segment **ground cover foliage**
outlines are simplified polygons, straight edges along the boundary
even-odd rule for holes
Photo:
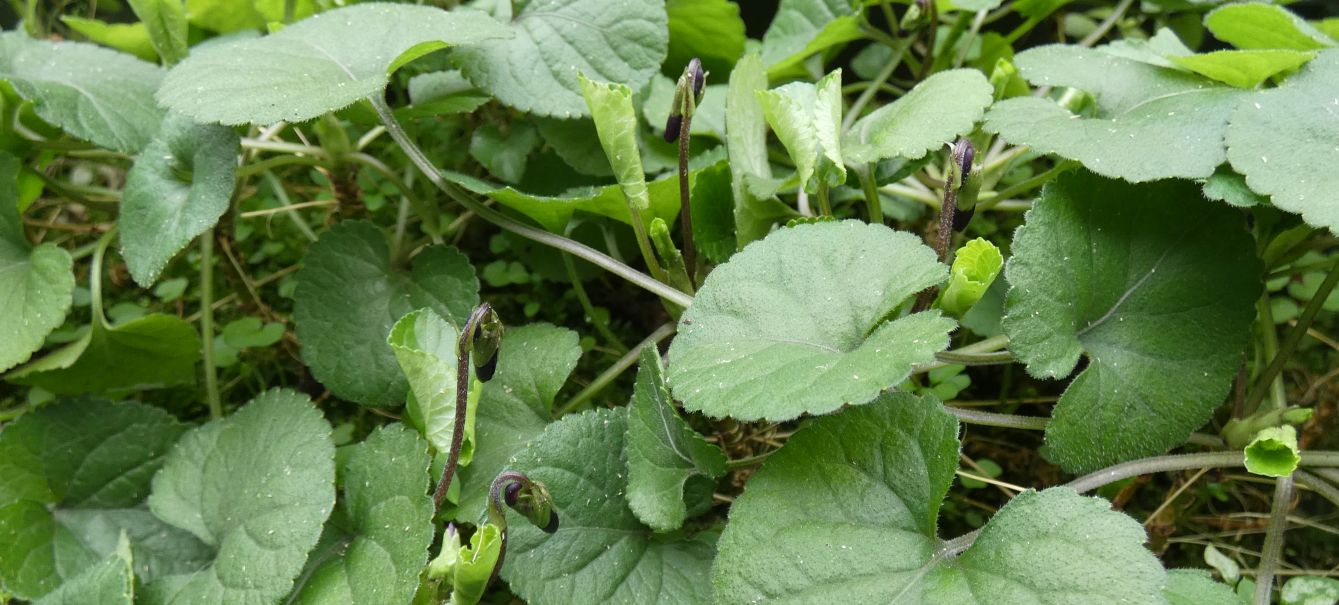
[[[776,0],[487,0],[408,3],[305,0],[10,1],[0,18],[0,481],[0,602],[144,604],[1020,603],[1325,604],[1339,602],[1339,179],[1339,12],[1332,3],[1207,0]]]

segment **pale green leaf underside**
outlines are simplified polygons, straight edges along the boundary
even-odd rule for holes
[[[1277,75],[1305,64],[1315,56],[1312,52],[1288,50],[1227,50],[1201,54],[1171,57],[1171,61],[1198,74],[1235,87],[1249,89],[1257,87],[1266,80]]]
[[[970,131],[993,101],[993,88],[978,70],[957,69],[938,73],[920,83],[905,95],[860,119],[843,137],[842,145],[846,160],[854,166],[894,157],[917,159]]]
[[[548,324],[534,324],[508,330],[504,334],[495,377],[483,385],[476,424],[475,454],[471,464],[459,470],[461,492],[457,521],[477,522],[485,510],[488,490],[492,481],[531,440],[540,435],[550,422],[555,398],[576,365],[581,354],[578,333]]]
[[[153,98],[163,75],[162,69],[128,55],[85,43],[35,40],[20,31],[0,34],[0,79],[10,82],[21,97],[33,101],[35,112],[45,120],[64,129],[67,133],[105,148],[125,152],[136,152],[145,146],[157,130],[164,114]]]
[[[841,109],[841,70],[835,70],[816,83],[794,82],[772,90],[758,92],[758,99],[766,119],[794,162],[801,186],[805,188],[823,160],[836,171],[830,184],[838,184],[845,181],[845,168],[842,158],[840,139]]]
[[[553,535],[541,532],[519,515],[509,513],[509,544],[502,575],[515,593],[532,605],[654,604],[679,604],[710,603],[709,573],[714,552],[713,535],[704,533],[691,540],[652,539],[651,530],[641,524],[628,506],[623,494],[627,488],[624,434],[627,424],[625,410],[613,409],[568,416],[548,427],[509,467],[547,485],[560,516],[560,526]]]
[[[985,128],[1012,143],[1081,162],[1087,169],[1105,176],[1139,182],[1171,178],[1207,178],[1226,159],[1223,138],[1232,109],[1251,92],[1216,84],[1199,76],[1092,49],[1051,44],[1021,53],[1015,59],[1020,72],[1034,85],[1067,86],[1086,91],[1096,99],[1096,116],[1079,117],[1048,99],[1021,97],[998,102],[986,116]]]
[[[500,187],[462,174],[447,172],[444,176],[472,192],[489,197],[499,203],[532,219],[549,231],[562,233],[575,213],[579,211],[604,216],[626,224],[631,220],[626,199],[619,185],[587,188],[570,191],[559,197],[526,193],[511,187]],[[677,215],[680,205],[677,174],[646,183],[651,218],[660,218],[671,224]]]
[[[581,89],[595,126],[600,144],[611,167],[628,206],[639,212],[649,209],[650,201],[637,141],[638,123],[632,100],[632,91],[627,86],[593,81],[579,75]]]
[[[150,481],[168,451],[186,427],[162,410],[137,403],[89,399],[59,401],[26,415],[0,432],[0,584],[17,596],[31,599],[45,594],[115,552],[122,530],[130,534],[141,578],[147,581],[159,574],[187,571],[209,553],[194,537],[161,524],[139,506],[148,494]]]
[[[1208,571],[1197,569],[1174,569],[1167,572],[1167,584],[1163,592],[1169,605],[1236,605],[1239,601],[1232,588],[1227,585],[1214,580]]]
[[[1282,588],[1281,595],[1282,605],[1326,605],[1339,601],[1339,581],[1333,578],[1321,576],[1298,576],[1288,579]]]
[[[55,591],[35,601],[33,605],[83,605],[93,603],[100,605],[132,605],[134,596],[134,579],[132,554],[128,540],[124,535],[114,552],[92,566],[84,569]]]
[[[884,321],[919,291],[943,281],[948,271],[917,237],[879,225],[846,221],[805,225],[783,229],[740,252],[710,274],[683,317],[669,353],[669,382],[686,409],[744,420],[788,420],[804,414],[823,414],[846,404],[864,404],[882,390],[900,383],[916,363],[928,362],[947,345],[953,322],[932,311]]]
[[[215,125],[203,126],[179,115],[170,115],[163,123],[162,129],[138,157],[127,175],[122,197],[118,224],[123,255],[133,278],[143,287],[151,287],[169,260],[198,235],[213,227],[229,206],[234,187],[237,162],[238,137],[231,129]]]
[[[510,36],[504,27],[483,13],[461,10],[450,12],[431,7],[384,3],[367,3],[321,13],[262,38],[240,39],[199,48],[169,72],[156,98],[165,106],[204,122],[238,124],[309,120],[381,91],[388,83],[388,74],[403,60],[431,49]]]
[[[390,603],[408,603],[413,596],[433,538],[433,503],[427,492],[429,488],[427,442],[402,425],[392,424],[378,429],[363,442],[353,447],[341,470],[344,498],[341,505],[351,524],[352,535],[344,535],[345,551],[318,567],[304,586],[296,602],[305,605],[378,605]]]
[[[249,602],[276,602],[291,590],[334,505],[334,448],[330,438],[330,426],[306,396],[287,390],[269,390],[232,415],[192,430],[177,443],[154,480],[148,504],[155,515],[172,526],[189,531],[214,550],[214,559],[197,571],[162,577],[145,587],[147,604],[215,604]]]
[[[21,218],[17,208],[19,161],[9,153],[0,153],[0,372],[28,359],[30,355],[41,347],[47,335],[62,324],[72,301],[74,282],[71,256],[64,249],[49,243],[32,248],[25,237]]]
[[[414,257],[408,272],[391,268],[389,244],[380,230],[369,222],[346,220],[322,234],[321,238],[310,247],[297,276],[294,317],[297,335],[303,345],[302,356],[316,378],[340,397],[376,408],[403,405],[409,386],[386,339],[396,321],[415,309],[430,308],[449,323],[461,322],[478,302],[478,279],[465,256],[450,246],[429,246]]]
[[[1010,338],[1010,349],[1036,378],[1063,378],[1071,373],[1083,354],[1090,361],[1060,399],[1046,433],[1046,456],[1074,473],[1129,459],[1157,454],[1177,444],[1202,425],[1226,395],[1239,364],[1261,285],[1261,266],[1243,218],[1237,210],[1205,200],[1195,184],[1176,180],[1136,186],[1083,172],[1066,175],[1048,186],[1017,232],[1006,274],[1011,287],[1002,328]]]
[[[726,458],[724,453],[692,429],[674,410],[674,402],[664,378],[660,356],[653,345],[643,348],[632,401],[628,408],[628,431],[626,436],[628,467],[627,501],[631,509],[642,522],[659,532],[678,530],[689,515],[685,500],[686,483],[690,480],[713,481],[726,472]]]
[[[5,379],[20,383],[39,387],[58,394],[75,394],[101,392],[122,389],[149,389],[188,383],[196,379],[196,364],[200,355],[200,342],[198,333],[192,325],[175,316],[155,313],[115,326],[106,326],[100,318],[95,318],[90,330],[81,338],[9,373]]]
[[[734,216],[737,244],[740,248],[765,236],[775,222],[793,211],[773,198],[755,195],[747,184],[750,178],[771,179],[771,170],[767,155],[767,127],[757,93],[768,88],[767,72],[759,55],[749,54],[739,61],[730,76],[727,94],[725,117],[727,148],[732,179],[731,183],[734,201]]]
[[[1322,52],[1298,73],[1278,88],[1260,93],[1238,105],[1226,134],[1227,156],[1235,170],[1243,175],[1252,190],[1268,196],[1275,207],[1299,214],[1310,224],[1339,232],[1339,200],[1333,194],[1339,187],[1339,175],[1333,168],[1339,164],[1339,92],[1334,84],[1339,78],[1339,49]]]
[[[407,314],[394,325],[387,340],[409,384],[410,398],[406,410],[407,416],[423,433],[436,452],[450,452],[454,435],[458,362],[457,351],[458,329],[430,309],[422,309]],[[477,401],[470,400],[466,416],[466,429],[460,453],[459,464],[464,467],[471,462],[474,446],[474,420],[477,415]]]
[[[1134,520],[1110,511],[1107,501],[1080,496],[1066,487],[1020,494],[993,517],[972,546],[958,558],[944,552],[935,532],[939,506],[952,481],[958,455],[957,422],[932,398],[892,392],[870,404],[817,420],[800,431],[752,477],[743,494],[734,503],[714,571],[715,596],[719,603],[974,603],[1105,604],[1158,602],[1164,574],[1155,557],[1142,547],[1144,532]]]
[[[668,43],[667,18],[663,2],[655,0],[630,0],[614,3],[603,0],[539,0],[516,3],[516,15],[508,27],[515,34],[510,39],[484,41],[455,50],[451,58],[469,80],[507,105],[542,116],[569,118],[588,114],[577,78],[578,72],[596,80],[624,84],[635,90],[640,89],[658,70],[666,55]]]

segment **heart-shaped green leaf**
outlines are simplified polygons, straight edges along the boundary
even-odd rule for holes
[[[122,250],[132,277],[143,287],[151,286],[169,260],[198,235],[213,227],[229,206],[234,187],[237,162],[238,137],[231,129],[218,126],[203,126],[181,116],[173,115],[164,120],[161,130],[138,157],[127,175],[121,203],[119,226]]]
[[[1046,432],[1046,456],[1074,473],[1129,459],[1157,454],[1179,443],[1205,422],[1227,393],[1240,361],[1261,288],[1261,265],[1240,211],[1204,200],[1194,184],[1173,180],[1137,186],[1081,172],[1064,175],[1045,189],[1016,235],[1006,274],[1010,285],[1003,327],[1010,340],[1009,348],[1036,378],[1065,378],[1084,354],[1090,362],[1061,397]]]
[[[638,90],[657,72],[666,55],[668,42],[667,19],[663,2],[659,0],[630,0],[614,3],[597,0],[553,0],[545,2],[529,0],[513,3],[517,11],[508,27],[515,37],[469,44],[455,51],[451,59],[475,85],[512,107],[542,116],[569,118],[588,114],[576,76],[583,74],[592,79],[622,84]]]
[[[627,500],[631,509],[642,522],[658,531],[666,532],[679,529],[689,513],[684,497],[690,481],[703,482],[710,485],[726,471],[726,455],[692,429],[677,413],[661,365],[661,360],[655,346],[646,346],[642,352],[633,398],[628,407],[628,431],[626,436],[628,468]]]
[[[142,507],[154,473],[162,466],[166,453],[187,428],[160,409],[132,402],[114,403],[102,399],[63,400],[23,416],[0,432],[0,585],[19,598],[34,599],[48,593],[115,552],[123,530],[131,537],[141,581],[149,581],[163,574],[180,573],[198,568],[210,556],[206,547],[189,534],[163,524]]]
[[[993,87],[978,70],[958,69],[938,73],[926,79],[897,100],[870,113],[855,123],[845,135],[842,143],[846,160],[855,165],[896,157],[916,159],[953,141],[956,137],[970,132],[993,101]]]
[[[321,13],[262,38],[240,38],[198,49],[169,72],[156,98],[165,106],[204,122],[216,122],[230,125],[309,120],[384,90],[391,72],[415,58],[450,45],[471,43],[510,36],[504,27],[483,13],[468,11],[448,12],[434,7],[384,3],[365,3]]]
[[[429,308],[450,323],[461,322],[478,302],[478,280],[467,258],[450,246],[430,246],[418,254],[407,271],[391,267],[389,246],[384,235],[369,222],[351,221],[334,226],[310,247],[297,277],[294,317],[297,335],[303,346],[302,353],[314,376],[340,397],[377,408],[403,405],[409,386],[386,339],[396,321],[414,309]]]
[[[392,424],[378,429],[351,450],[339,469],[344,495],[339,514],[348,523],[329,526],[326,531],[336,533],[343,548],[341,554],[320,564],[300,590],[296,602],[303,605],[408,603],[412,599],[433,538],[433,503],[427,492],[429,488],[427,443],[402,425]]]
[[[233,415],[192,430],[177,443],[154,479],[148,503],[154,515],[170,525],[188,531],[210,547],[214,557],[207,564],[183,573],[162,576],[145,586],[145,602],[156,605],[215,604],[245,602],[274,603],[290,592],[334,505],[334,452],[329,425],[306,396],[287,390],[273,390],[263,393]]]
[[[102,317],[95,317],[90,330],[77,340],[9,373],[5,379],[19,383],[39,387],[58,394],[78,394],[130,389],[149,389],[193,382],[196,378],[196,363],[200,357],[200,340],[195,328],[178,317],[154,313],[112,327]]]
[[[553,418],[554,400],[582,355],[577,332],[547,324],[536,324],[506,329],[499,354],[497,372],[493,379],[484,384],[477,407],[475,453],[470,465],[459,470],[461,492],[456,521],[477,522],[486,509],[489,487],[496,476],[506,469],[512,458],[525,449],[527,443],[541,435]]]
[[[33,605],[81,605],[91,603],[102,605],[132,605],[134,596],[133,556],[126,533],[122,533],[115,551],[102,560],[90,567],[84,569],[56,590],[35,601]]]
[[[546,534],[510,510],[508,553],[501,574],[516,594],[533,605],[567,605],[575,603],[710,603],[709,573],[714,552],[714,534],[704,533],[691,540],[654,539],[651,530],[640,523],[622,495],[628,487],[624,437],[627,426],[626,413],[621,408],[568,416],[550,426],[509,466],[546,486],[561,517],[556,533]]]
[[[0,301],[0,372],[28,359],[30,355],[41,347],[47,335],[62,324],[72,301],[74,282],[71,257],[67,251],[53,244],[43,244],[33,248],[26,238],[17,204],[18,191],[16,186],[20,165],[14,156],[0,151],[0,290],[7,293]]]
[[[987,113],[985,128],[1013,144],[1030,146],[1040,151],[1079,161],[1090,170],[1101,175],[1138,182],[1170,178],[1208,178],[1226,158],[1223,139],[1229,116],[1240,100],[1254,93],[1216,84],[1197,75],[1158,66],[1095,49],[1055,45],[1032,49],[1017,55],[1015,61],[1022,74],[1035,85],[1074,87],[1092,94],[1097,104],[1092,116],[1079,116],[1049,99],[1026,97],[1003,100]]]
[[[1049,603],[1086,603],[1108,605],[1159,602],[1165,575],[1155,556],[1142,546],[1146,534],[1137,522],[1111,510],[1104,500],[1083,497],[1067,488],[1022,492],[994,516],[970,548],[956,557],[936,535],[937,513],[956,470],[959,446],[956,421],[934,398],[889,392],[870,404],[817,420],[799,431],[751,477],[743,495],[734,502],[714,570],[715,598],[721,603],[806,602],[849,603]]]
[[[676,395],[689,410],[747,420],[763,418],[776,421],[829,412],[845,404],[863,404],[906,378],[914,364],[932,361],[934,353],[945,349],[953,322],[932,311],[896,318],[896,313],[915,294],[944,280],[948,269],[936,261],[936,255],[915,236],[880,226],[847,220],[784,228],[732,257],[710,274],[680,322],[679,332],[670,349],[668,377]]]
[[[163,75],[162,69],[128,55],[85,43],[36,40],[19,31],[0,34],[0,78],[9,82],[20,96],[33,102],[34,111],[43,119],[64,129],[67,133],[105,148],[126,152],[135,152],[143,148],[157,131],[164,114],[153,98]]]
[[[1275,207],[1299,214],[1310,224],[1339,232],[1339,202],[1332,193],[1339,187],[1339,175],[1332,168],[1339,160],[1339,147],[1333,143],[1339,139],[1339,97],[1336,93],[1334,83],[1339,76],[1339,50],[1328,50],[1321,53],[1300,72],[1278,88],[1260,93],[1238,105],[1226,133],[1227,155],[1234,170],[1242,174],[1252,190],[1268,196]]]

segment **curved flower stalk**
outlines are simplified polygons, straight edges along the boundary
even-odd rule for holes
[[[489,582],[498,575],[505,561],[507,547],[508,533],[506,516],[503,504],[520,513],[536,527],[547,533],[556,532],[559,526],[559,516],[553,505],[552,499],[544,483],[532,480],[522,473],[514,471],[504,471],[497,476],[491,484],[488,511],[489,521],[488,525],[495,526],[501,533],[501,548]]]
[[[479,381],[486,382],[492,378],[496,370],[498,354],[503,333],[503,323],[488,303],[482,303],[473,310],[460,333],[457,345],[456,400],[455,421],[450,451],[442,476],[434,491],[434,502],[436,509],[440,510],[456,470],[465,433],[470,385],[471,365]]]

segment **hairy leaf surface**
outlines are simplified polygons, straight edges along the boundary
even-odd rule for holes
[[[1182,441],[1205,422],[1226,395],[1241,359],[1261,286],[1261,265],[1240,211],[1204,200],[1193,183],[1170,181],[1137,186],[1081,172],[1068,174],[1047,186],[1015,236],[1013,254],[1006,267],[1010,289],[1003,326],[1013,352],[1038,378],[1062,378],[1070,374],[1085,354],[1089,362],[1060,398],[1046,432],[1046,456],[1075,473],[1134,458],[1158,454]]]
[[[936,261],[935,253],[916,237],[881,226],[847,221],[804,225],[783,229],[732,257],[710,274],[680,321],[679,333],[670,348],[668,377],[676,395],[689,410],[746,420],[764,418],[775,421],[832,411],[845,404],[863,404],[879,392],[902,382],[915,364],[933,360],[933,354],[945,348],[953,322],[933,310],[898,318],[895,313],[916,293],[945,279],[948,269]]]

